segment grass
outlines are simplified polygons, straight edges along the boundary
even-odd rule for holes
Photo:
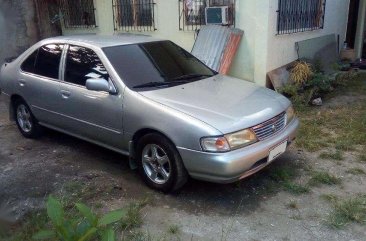
[[[338,199],[338,197],[336,195],[332,194],[323,194],[322,193],[321,198],[331,203],[335,203]]]
[[[290,201],[290,202],[286,204],[286,207],[289,209],[299,209],[297,201],[293,200]]]
[[[341,179],[327,172],[323,171],[312,171],[310,180],[309,181],[309,185],[314,186],[318,186],[322,184],[329,185],[336,185],[341,183]]]
[[[359,168],[352,168],[348,170],[347,169],[347,173],[355,175],[362,175],[366,174],[366,173],[363,169]]]
[[[318,156],[322,159],[338,160],[342,160],[344,159],[343,155],[341,151],[337,150],[337,151],[333,153],[329,152],[323,152]]]
[[[282,189],[290,193],[295,194],[297,195],[306,193],[310,191],[310,189],[306,186],[293,182],[293,180],[297,175],[298,170],[295,168],[291,166],[283,166],[279,167],[276,167],[272,169],[269,175],[272,180],[280,185]]]
[[[0,240],[15,241],[19,241],[30,240],[34,233],[35,233],[43,229],[48,222],[47,212],[44,210],[36,212],[33,212],[27,215],[24,219],[21,224],[14,226],[5,227],[5,231],[0,233]]]
[[[178,225],[173,225],[175,224],[171,225],[168,227],[168,233],[172,235],[176,235],[180,233],[180,229]]]
[[[366,195],[359,195],[359,196],[345,200],[341,201],[337,201],[334,205],[332,212],[328,215],[327,222],[332,228],[341,228],[348,224],[352,222],[362,224],[366,224]]]
[[[359,162],[366,162],[366,154],[359,154],[358,159]]]
[[[309,151],[319,151],[326,147],[333,147],[340,151],[349,151],[354,150],[356,145],[365,145],[366,141],[366,101],[359,101],[349,105],[345,105],[334,108],[329,107],[323,109],[308,107],[304,107],[298,110],[298,115],[301,120],[301,124],[296,144],[298,147],[303,148]],[[334,96],[338,93],[343,94],[346,92],[352,92],[356,94],[364,95],[366,88],[366,84],[360,81],[366,79],[365,74],[361,74],[356,78],[348,83],[347,86],[339,88],[335,91]],[[340,158],[339,153],[334,156]]]
[[[296,195],[307,193],[311,190],[310,189],[308,186],[306,186],[298,184],[288,181],[287,181],[283,183],[283,188],[287,191],[293,194],[298,194]]]
[[[124,231],[129,230],[140,227],[143,221],[143,219],[141,215],[141,209],[147,205],[148,201],[148,199],[144,199],[144,200],[137,202],[129,204],[127,208],[127,212],[125,217],[120,221],[118,225],[120,229]]]

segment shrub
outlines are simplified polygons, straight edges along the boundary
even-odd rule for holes
[[[300,86],[307,82],[309,79],[313,74],[312,68],[310,64],[304,61],[297,61],[295,63],[290,71],[290,79],[296,84]]]

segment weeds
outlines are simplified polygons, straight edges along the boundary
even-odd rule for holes
[[[329,185],[336,185],[341,183],[341,179],[336,177],[332,175],[327,172],[323,171],[314,171],[311,173],[311,177],[309,181],[309,185],[314,186],[318,186],[322,184]]]
[[[363,169],[359,168],[352,168],[348,170],[347,169],[347,173],[355,175],[362,175],[366,174],[366,173]]]
[[[286,207],[289,209],[299,209],[297,202],[295,200],[291,200],[290,202],[286,204]]]
[[[293,194],[298,194],[296,195],[307,193],[310,191],[310,188],[307,186],[302,185],[298,184],[288,181],[287,181],[283,183],[283,186],[285,190]]]
[[[171,225],[168,227],[168,233],[172,235],[176,235],[179,234],[180,230],[178,225],[173,225],[175,224]]]
[[[285,166],[281,167],[273,168],[271,173],[269,174],[271,179],[280,184],[283,190],[293,194],[297,194],[297,195],[309,192],[311,190],[306,186],[302,186],[304,185],[294,183],[292,180],[295,178],[297,170],[295,168],[288,166]]]
[[[362,224],[366,224],[366,195],[361,195],[354,198],[351,198],[347,200],[341,201],[337,201],[334,205],[333,210],[328,217],[327,222],[331,227],[336,228],[341,228],[349,223],[354,222]]]
[[[339,160],[343,160],[344,158],[342,152],[341,153],[338,149],[337,151],[333,153],[329,152],[323,152],[318,156],[322,159]]]
[[[336,195],[332,194],[323,194],[322,193],[321,198],[331,203],[335,203],[338,199],[338,197]]]
[[[123,230],[129,230],[135,228],[140,227],[143,221],[142,217],[141,216],[141,209],[148,203],[148,199],[143,199],[145,200],[130,204],[127,208],[126,207],[127,211],[125,217],[124,217],[119,221],[118,226]]]
[[[361,162],[366,162],[366,154],[360,154],[358,157],[358,161]]]

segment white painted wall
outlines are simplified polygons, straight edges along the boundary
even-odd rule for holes
[[[340,34],[340,42],[343,43],[345,37],[347,22],[349,0],[327,0],[325,23],[324,29],[308,32],[277,36],[276,31],[278,0],[236,0],[236,27],[241,29],[245,32],[239,49],[231,70],[230,75],[247,80],[254,81],[259,84],[265,85],[267,72],[291,62],[297,59],[295,47],[295,42],[326,35],[332,33]],[[160,38],[172,40],[190,52],[194,43],[194,32],[190,31],[179,31],[178,0],[155,0],[157,4],[155,7],[155,19],[157,31],[145,32],[140,33],[151,35]],[[74,29],[64,29],[64,35],[84,33],[114,34],[112,4],[112,0],[94,0],[96,9],[96,20],[99,28],[86,30]]]
[[[270,6],[269,29],[268,44],[268,48],[267,71],[270,71],[293,61],[298,58],[295,47],[295,42],[332,34],[340,35],[340,48],[345,40],[347,26],[348,16],[349,0],[327,0],[326,5],[324,29],[286,35],[276,35],[277,14],[276,12],[278,8],[278,0],[270,0]]]

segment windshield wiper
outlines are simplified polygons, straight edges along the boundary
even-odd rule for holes
[[[135,88],[140,88],[157,87],[170,86],[178,84],[183,84],[189,82],[187,81],[168,81],[164,82],[150,82],[134,86],[132,87]]]
[[[186,80],[196,78],[207,77],[211,77],[215,75],[203,74],[186,74],[188,75],[184,75],[176,77],[170,80],[176,81],[174,80]]]

